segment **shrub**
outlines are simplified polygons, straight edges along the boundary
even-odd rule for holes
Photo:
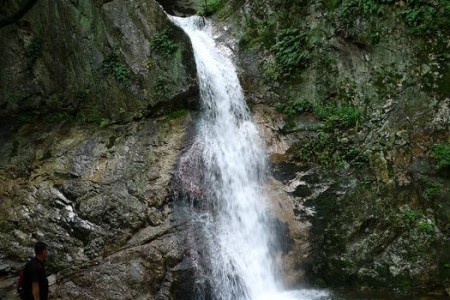
[[[436,168],[439,171],[450,170],[450,143],[444,143],[440,144],[436,144],[433,148],[432,150],[433,154],[437,161]]]

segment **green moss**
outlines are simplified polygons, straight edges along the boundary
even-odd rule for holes
[[[189,112],[189,110],[185,109],[181,109],[172,112],[167,115],[167,117],[169,120],[173,119],[177,119],[186,116]]]

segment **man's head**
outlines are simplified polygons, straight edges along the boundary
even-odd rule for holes
[[[40,241],[35,244],[34,249],[36,257],[37,257],[42,260],[44,260],[48,255],[47,245],[43,242]]]

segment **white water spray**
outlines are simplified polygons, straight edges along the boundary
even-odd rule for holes
[[[267,299],[275,300],[304,299],[317,299],[325,294],[320,292],[308,291],[283,292],[281,285],[277,280],[276,267],[270,252],[272,237],[266,212],[266,201],[261,190],[264,180],[266,167],[264,150],[256,128],[251,119],[234,66],[230,58],[220,51],[212,37],[212,29],[204,19],[197,17],[183,18],[171,17],[174,23],[183,29],[191,39],[196,61],[202,105],[202,116],[198,129],[198,143],[202,145],[202,154],[207,198],[214,211],[202,222],[207,240],[211,276],[210,281],[214,299],[246,300]]]

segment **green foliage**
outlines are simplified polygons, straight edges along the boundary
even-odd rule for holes
[[[177,43],[173,42],[168,31],[166,30],[154,36],[150,41],[150,49],[159,55],[163,57],[168,57],[172,55],[178,48]]]
[[[167,117],[169,120],[176,119],[186,116],[189,112],[189,110],[185,109],[181,109],[174,111],[168,114]]]
[[[299,114],[307,112],[313,112],[314,110],[314,105],[309,101],[302,99],[298,100],[296,100],[288,102],[287,104],[277,103],[275,106],[276,110],[288,116],[293,116],[297,114]]]
[[[439,171],[450,170],[450,143],[444,143],[440,144],[436,144],[433,148],[432,150],[433,154],[437,161],[436,168]]]
[[[423,213],[419,211],[413,210],[409,210],[404,213],[404,215],[405,219],[409,222],[411,223],[414,222],[419,219],[423,217]]]
[[[310,57],[310,52],[308,48],[307,34],[296,28],[288,28],[286,29],[282,29],[277,32],[276,39],[276,44],[272,46],[271,50],[275,56],[275,61],[279,71],[280,76],[282,78],[293,75],[299,67],[306,67]]]
[[[341,107],[315,105],[309,101],[303,99],[290,101],[286,104],[278,103],[275,106],[276,110],[291,118],[296,115],[303,113],[313,113],[324,122],[324,126],[318,133],[317,137],[313,137],[307,142],[302,145],[297,153],[296,158],[305,163],[317,163],[323,167],[336,167],[341,168],[350,163],[356,164],[361,163],[366,163],[368,159],[366,154],[364,154],[364,150],[359,147],[349,138],[339,140],[335,130],[344,130],[356,126],[360,121],[362,117],[362,113],[358,107],[350,105],[346,105]]]
[[[330,129],[335,128],[340,128],[344,129],[356,126],[360,121],[362,117],[362,112],[358,107],[351,105],[347,105],[340,107],[331,107],[333,106],[318,107],[315,111],[320,118],[325,121],[325,126]]]
[[[117,80],[123,85],[127,88],[130,84],[130,73],[126,65],[120,61],[119,56],[120,58],[120,52],[116,51],[113,51],[105,60],[103,63],[103,70],[104,74],[109,74],[114,76],[116,80]]]
[[[298,114],[309,112],[314,113],[317,117],[325,122],[325,130],[328,131],[337,128],[344,129],[356,126],[361,121],[362,113],[358,107],[351,105],[345,105],[341,107],[313,105],[310,101],[303,99],[289,101],[287,104],[280,103],[276,103],[275,107],[277,111],[291,117]]]
[[[378,43],[380,39],[380,35],[378,32],[378,21],[384,12],[384,6],[377,1],[373,0],[348,0],[336,1],[330,0],[325,2],[325,7],[330,10],[337,24],[337,28],[339,33],[361,45],[373,45]]]
[[[172,81],[168,76],[164,74],[161,74],[156,77],[154,85],[154,92],[156,96],[161,97],[162,97],[170,91],[170,87],[172,83]]]
[[[361,148],[356,145],[351,141],[345,142],[338,140],[336,135],[328,132],[320,131],[317,137],[312,139],[301,146],[298,152],[297,159],[306,163],[316,163],[323,167],[334,167],[341,168],[347,164],[352,164],[367,163],[368,159],[366,155],[363,152]]]
[[[323,132],[319,132],[317,138],[312,140],[308,142],[302,146],[299,152],[299,157],[301,161],[306,162],[314,162],[319,164],[324,167],[332,166],[336,161],[336,157],[332,154],[335,152],[333,148],[334,144],[334,139],[332,135]]]
[[[396,5],[397,1],[393,0],[324,0],[324,7],[335,15],[337,21],[342,24],[347,35],[354,37],[358,36],[357,24],[361,22],[362,18],[366,21],[369,26],[369,30],[365,30],[366,34],[369,39],[367,42],[375,42],[380,38],[373,35],[376,31],[380,18],[386,15],[388,11],[394,11],[406,24],[413,34],[423,35],[424,34],[432,34],[436,36],[449,31],[450,25],[450,2],[447,0],[437,0],[433,1],[421,0],[405,0],[402,5]]]
[[[428,234],[434,234],[435,232],[435,228],[434,224],[426,220],[421,220],[417,225],[417,229],[422,232]]]
[[[427,218],[421,211],[415,210],[409,210],[404,213],[404,217],[407,222],[408,226],[411,228],[417,228],[418,231],[421,232],[428,234],[433,234],[435,231],[435,227],[434,223]]]
[[[362,14],[367,17],[370,17],[376,15],[381,15],[384,11],[383,6],[379,2],[381,1],[367,0],[327,0],[325,6],[331,10],[339,8],[341,16],[347,19],[353,17],[358,14]]]
[[[31,70],[33,67],[37,59],[41,56],[42,52],[42,40],[40,37],[36,36],[31,41],[26,50],[27,58],[27,69]]]
[[[441,183],[437,182],[430,182],[424,192],[425,196],[426,196],[429,198],[436,198],[440,196],[441,195],[442,185]]]
[[[240,44],[245,46],[254,46],[261,45],[265,48],[269,49],[275,42],[275,32],[277,23],[275,18],[269,18],[256,22],[252,19],[248,20],[244,31],[241,37]]]
[[[198,15],[208,17],[206,16],[210,16],[216,13],[223,7],[224,3],[222,0],[205,0],[203,5],[201,7],[197,12]]]
[[[406,6],[401,10],[400,14],[404,21],[415,34],[431,34],[435,35],[439,32],[444,32],[450,30],[450,2],[446,0],[427,1],[421,0],[406,0]]]

